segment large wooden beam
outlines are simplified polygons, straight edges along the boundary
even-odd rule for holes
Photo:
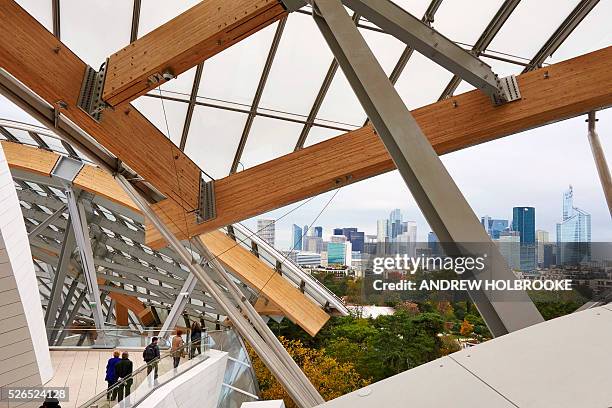
[[[59,108],[60,112],[82,129],[166,196],[188,211],[197,208],[200,177],[200,169],[151,123],[130,104],[117,110],[105,109],[101,122],[97,122],[77,106],[81,84],[87,65],[16,3],[11,0],[0,0],[0,62],[0,67],[4,68],[30,89],[51,105]]]
[[[231,271],[237,274],[239,278],[264,296],[275,305],[292,321],[301,327],[313,337],[330,318],[324,311],[275,271],[248,250],[241,246],[221,231],[214,231],[199,237],[203,244]]]
[[[612,46],[581,56],[518,76],[522,100],[495,107],[481,91],[469,92],[411,111],[438,154],[444,154],[598,109],[612,104]],[[197,235],[301,200],[339,187],[396,169],[394,163],[371,126],[356,130],[215,181],[217,218],[202,224],[196,224],[194,215],[186,214],[170,201],[155,205],[165,222],[172,225],[174,221],[188,219],[188,227],[174,230],[181,237]],[[160,235],[148,225],[146,243],[156,248],[163,245]]]
[[[257,31],[276,21],[287,14],[279,0],[205,0],[175,18],[110,56],[108,60],[106,79],[103,92],[103,98],[111,107],[130,101],[165,82],[164,73],[176,76]]]

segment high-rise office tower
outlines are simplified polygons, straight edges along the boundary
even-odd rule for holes
[[[257,235],[269,244],[273,246],[275,245],[275,220],[271,219],[257,219]]]
[[[322,238],[322,236],[323,228],[321,226],[318,226],[314,227],[314,236],[317,237]]]
[[[535,207],[514,207],[513,210],[512,231],[519,232],[520,242],[520,269],[523,271],[532,271],[536,269],[536,250],[535,227]]]
[[[342,235],[346,237],[348,241],[352,243],[352,250],[358,252],[363,252],[364,248],[365,234],[366,233],[358,231],[358,229],[354,227],[347,228],[335,228],[333,231],[335,235]]]
[[[384,220],[378,220],[377,223],[377,232],[376,237],[377,235],[377,241],[380,243],[385,242],[387,237],[388,237],[387,230],[387,220],[382,219]]]
[[[579,263],[590,259],[591,251],[591,216],[585,211],[573,206],[573,189],[570,185],[569,188],[563,195],[563,221],[556,226],[557,238],[557,264],[564,264],[575,265]]]
[[[536,230],[537,255],[537,261],[538,265],[542,265],[544,262],[544,245],[549,242],[549,234],[547,231],[543,230]]]
[[[508,228],[508,220],[504,219],[494,219],[487,215],[481,218],[481,223],[485,229],[486,233],[493,239],[499,239],[500,233]]]
[[[303,249],[303,245],[302,228],[295,224],[293,224],[292,229],[292,239],[291,248],[298,251]]]

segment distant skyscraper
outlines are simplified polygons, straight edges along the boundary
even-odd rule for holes
[[[537,255],[537,261],[538,265],[542,265],[544,262],[544,245],[549,242],[549,234],[547,231],[541,230],[536,230]]]
[[[505,259],[508,263],[510,268],[514,270],[521,269],[520,235],[520,233],[516,231],[504,231],[500,233],[499,239],[495,241],[499,248],[500,252]]]
[[[293,224],[292,229],[292,239],[291,248],[295,250],[302,250],[303,248],[302,228],[295,224]]]
[[[500,233],[508,228],[508,220],[502,219],[493,219],[489,216],[481,217],[481,223],[485,229],[485,230],[489,235],[492,239],[499,239]]]
[[[364,246],[365,237],[365,233],[358,231],[358,229],[354,227],[348,228],[335,228],[333,231],[335,235],[342,235],[346,237],[348,241],[350,241],[352,245],[352,250],[358,252],[363,252]]]
[[[314,236],[317,237],[322,238],[322,236],[323,228],[321,226],[318,226],[314,227]]]
[[[275,245],[275,220],[271,219],[257,219],[257,235],[269,244],[273,246]]]
[[[536,269],[536,254],[535,219],[535,207],[514,207],[513,211],[512,230],[519,232],[520,242],[520,269],[523,271],[532,271]]]
[[[435,233],[433,232],[429,232],[428,235],[428,247],[430,250],[432,255],[439,255],[440,251],[440,246],[439,241]]]
[[[309,231],[309,227],[308,225],[304,225],[303,230],[302,229],[303,236],[311,236],[310,229]]]
[[[573,206],[573,189],[571,185],[563,197],[563,221],[556,226],[557,238],[557,263],[575,265],[579,263],[590,259],[591,249],[591,216],[585,211]]]
[[[352,261],[352,246],[350,242],[343,236],[337,236],[335,235],[330,238],[331,240],[327,245],[327,258],[328,264],[342,265],[346,265],[350,266]]]
[[[386,239],[388,235],[387,232],[387,220],[378,220],[377,223],[377,241],[380,242],[385,242]]]

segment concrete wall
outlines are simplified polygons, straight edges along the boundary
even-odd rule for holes
[[[53,373],[44,322],[44,317],[27,234],[13,181],[1,145],[0,148],[0,387],[11,386],[40,385],[51,379]]]

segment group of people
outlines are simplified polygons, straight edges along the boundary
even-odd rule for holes
[[[106,375],[105,379],[108,383],[107,396],[107,400],[120,402],[130,395],[133,380],[132,376],[133,370],[133,364],[129,357],[129,353],[125,352],[121,353],[121,359],[119,351],[114,351],[113,357],[108,360],[106,368]],[[158,345],[159,337],[153,337],[150,344],[146,346],[142,354],[144,362],[147,364],[147,377],[153,372],[152,380],[154,384],[158,377],[158,363],[160,359],[160,350]],[[183,333],[179,328],[171,341],[171,352],[173,359],[173,366],[176,370],[180,362],[181,358],[185,356],[185,343],[182,337]],[[201,344],[202,342],[202,327],[200,323],[194,322],[191,327],[189,355],[191,359],[197,354],[202,354]]]
[[[121,359],[119,351],[114,351],[113,357],[108,360],[106,368],[106,375],[105,379],[108,383],[107,400],[115,401],[116,400],[121,401],[130,394],[131,388],[133,381],[131,377],[133,370],[133,364],[129,357],[129,353],[125,352],[121,353]]]

